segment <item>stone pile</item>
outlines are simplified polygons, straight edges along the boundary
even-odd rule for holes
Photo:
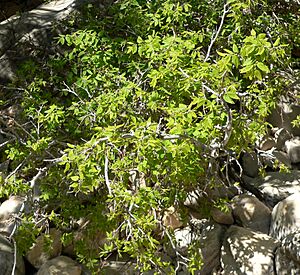
[[[300,173],[299,169],[300,157],[300,143],[299,128],[292,127],[292,122],[300,113],[300,107],[293,102],[288,104],[283,98],[275,111],[270,115],[269,120],[273,125],[269,136],[262,138],[256,147],[256,151],[245,153],[242,157],[241,162],[243,170],[242,183],[243,189],[236,190],[236,195],[228,191],[226,196],[229,200],[228,210],[222,214],[220,210],[211,212],[212,219],[197,221],[198,226],[194,227],[189,226],[182,228],[175,229],[175,234],[179,248],[181,249],[196,241],[200,240],[204,266],[197,274],[205,275],[214,274],[245,274],[250,275],[271,274],[300,274]],[[259,170],[266,167],[267,172],[261,176]],[[285,172],[279,171],[279,167],[283,168]],[[187,202],[186,206],[191,207],[191,203]],[[195,212],[196,203],[192,206]]]

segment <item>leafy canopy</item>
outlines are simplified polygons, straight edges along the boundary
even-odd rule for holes
[[[25,127],[17,128],[19,138],[7,147],[6,158],[10,160],[14,173],[4,179],[0,190],[2,196],[30,192],[28,181],[36,176],[39,170],[39,211],[53,224],[62,229],[70,226],[74,220],[84,217],[90,220],[85,232],[86,239],[76,242],[77,257],[97,273],[97,259],[117,250],[121,254],[126,253],[137,260],[138,268],[143,271],[155,268],[159,271],[168,266],[171,275],[178,262],[183,262],[193,271],[200,267],[199,249],[191,249],[188,259],[176,251],[175,263],[162,261],[161,245],[175,249],[172,230],[163,224],[162,219],[164,213],[171,205],[185,215],[182,205],[189,192],[195,190],[200,192],[217,183],[227,185],[234,184],[226,176],[230,165],[236,163],[241,152],[250,148],[258,137],[266,132],[265,119],[275,105],[277,98],[283,93],[288,81],[281,72],[287,69],[291,62],[291,48],[299,46],[299,14],[287,7],[275,14],[269,1],[194,1],[167,0],[163,1],[121,0],[99,10],[90,4],[77,15],[69,19],[67,33],[58,37],[56,47],[57,51],[45,59],[38,57],[25,63],[21,69],[22,83],[26,88],[22,98],[23,120],[28,121]],[[87,238],[93,239],[99,230],[107,233],[109,242],[101,250],[88,246]],[[32,228],[26,222],[18,233],[21,247],[28,245],[21,242],[23,235]],[[28,218],[37,228],[37,214]],[[73,238],[69,233],[64,236],[66,242]]]

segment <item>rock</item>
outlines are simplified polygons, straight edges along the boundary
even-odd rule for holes
[[[16,268],[14,273],[12,273],[14,262],[14,245],[9,242],[9,240],[2,235],[0,235],[0,270],[1,275],[12,275],[10,274],[19,275],[25,275],[25,267],[24,262],[21,256],[17,254],[16,263]]]
[[[300,139],[298,138],[293,138],[295,139],[287,140],[285,143],[285,147],[288,155],[291,161],[291,163],[296,163],[300,162]]]
[[[20,213],[21,209],[23,207],[24,198],[17,196],[12,196],[7,200],[2,203],[0,207],[0,232],[5,233],[9,235],[12,233],[15,228],[15,218],[14,216]]]
[[[257,156],[258,155],[254,152],[248,153],[250,152],[245,152],[243,156],[242,157],[242,163],[243,173],[250,177],[254,177],[258,176],[259,170],[259,164]]]
[[[103,266],[101,269],[101,273],[99,274],[108,275],[118,275],[122,274],[127,275],[131,275],[140,274],[135,269],[137,264],[129,262],[113,261],[107,261]],[[149,275],[151,274],[150,272]]]
[[[287,129],[281,128],[277,130],[274,135],[275,135],[276,147],[278,150],[282,150],[284,146],[286,141],[292,138],[291,134],[286,130]]]
[[[268,235],[233,225],[226,232],[221,251],[221,263],[223,270],[223,274],[240,275],[240,274],[255,275],[267,275],[274,274],[273,253],[280,243],[268,236]]]
[[[274,259],[275,270],[275,274],[282,275],[296,275],[300,274],[300,267],[299,262],[296,262],[289,258],[287,256],[284,251],[280,248],[279,247],[276,251]]]
[[[246,189],[252,192],[256,196],[264,201],[268,206],[273,207],[279,202],[286,198],[290,195],[300,191],[300,171],[293,170],[288,173],[280,172],[268,172],[265,177],[255,178],[254,179],[243,175],[243,183]]]
[[[242,226],[254,230],[259,231],[263,233],[268,234],[269,230],[271,215],[271,210],[255,197],[248,195],[244,194],[242,195],[236,196],[233,200],[232,206],[233,210],[233,215],[237,223]]]
[[[211,221],[204,222],[200,230],[200,237],[199,241],[202,257],[203,264],[200,271],[200,275],[208,275],[213,274],[213,271],[220,269],[220,261],[222,241],[227,228]]]
[[[169,207],[164,213],[162,220],[163,225],[170,228],[175,229],[179,228],[183,226],[183,224],[180,219],[180,216],[177,210],[173,207]]]
[[[272,215],[270,229],[270,236],[279,240],[283,239],[290,234],[300,229],[300,193],[296,193],[291,195],[277,204],[272,211]]]
[[[89,234],[88,232],[83,229],[74,232],[74,234],[72,242],[67,245],[63,248],[63,254],[68,255],[66,256],[74,257],[76,256],[75,245],[78,241],[84,241],[84,242],[88,248],[89,247],[91,251],[96,251],[98,254],[103,247],[108,241],[107,238],[106,233],[100,230],[98,230],[95,232]]]
[[[196,191],[192,191],[187,194],[187,197],[184,203],[184,206],[195,211],[198,211],[199,213],[206,212],[208,211],[203,211],[203,201],[207,201],[208,196],[211,200],[216,201],[221,198],[222,199],[230,199],[239,194],[239,190],[238,187],[234,186],[229,186],[231,187],[225,186],[221,181],[219,182],[214,183],[213,187],[209,186],[205,187],[205,189],[201,191],[201,193]]]
[[[214,207],[211,211],[211,215],[214,221],[218,223],[223,224],[230,225],[234,223],[233,214],[232,216],[232,211],[231,207],[229,207],[228,212],[224,212],[219,209]]]
[[[221,250],[222,240],[227,228],[215,222],[203,219],[204,220],[192,220],[191,225],[184,228],[175,230],[174,234],[175,234],[176,245],[178,250],[182,255],[187,256],[188,248],[192,243],[194,248],[195,247],[200,250],[202,256],[202,260],[203,264],[201,270],[195,271],[195,274],[208,275],[212,273],[220,268],[220,256]],[[169,252],[170,256],[174,256],[176,255],[171,255]]]
[[[183,254],[186,255],[187,253],[188,247],[192,242],[193,241],[195,236],[190,226],[189,226],[179,229],[174,230],[174,234],[176,242],[177,249]]]
[[[273,153],[274,157],[278,160],[279,164],[283,164],[289,168],[292,168],[291,160],[290,159],[287,153],[286,153],[282,151],[275,150],[271,153]]]
[[[300,264],[300,230],[297,231],[292,233],[288,235],[282,239],[280,248],[283,254],[290,260],[292,260],[297,263]]]
[[[299,114],[300,116],[300,106],[296,104],[295,105],[295,100],[287,98],[281,96],[280,101],[277,106],[271,113],[268,117],[267,120],[273,127],[283,128],[285,129],[290,133],[295,136],[299,136],[300,134],[300,128],[298,127],[293,127],[292,123],[293,119],[294,121]]]
[[[19,61],[27,57],[25,51],[29,49],[28,44],[42,47],[48,44],[49,46],[49,36],[58,35],[57,28],[52,28],[57,21],[61,21],[67,17],[70,13],[74,11],[77,6],[88,1],[85,0],[56,0],[54,1],[50,1],[41,5],[35,9],[27,12],[22,13],[22,16],[18,15],[13,16],[2,22],[0,22],[0,79],[3,81],[9,81],[15,79]]]
[[[276,147],[276,143],[274,139],[270,137],[266,137],[268,138],[264,138],[259,144],[259,149],[265,151],[269,150],[275,147]]]
[[[290,160],[288,156],[285,152],[272,149],[272,150],[267,151],[264,153],[260,153],[260,156],[262,160],[263,164],[273,169],[278,169],[281,164],[283,164],[289,168],[292,168],[292,165]]]
[[[65,256],[59,256],[57,257],[52,259],[44,263],[39,270],[37,274],[38,275],[81,275],[82,273],[81,266],[76,262],[70,258]]]
[[[184,202],[184,206],[185,206],[189,208],[197,211],[199,207],[199,205],[198,201],[200,196],[194,191],[188,193],[186,198]]]
[[[212,187],[207,187],[204,191],[211,200],[216,201],[221,198],[222,199],[231,199],[238,194],[239,194],[239,190],[237,186],[229,186],[231,187],[226,186],[222,183],[217,183],[211,188]]]
[[[47,240],[45,239],[47,234],[42,234],[44,235],[39,236],[34,244],[27,253],[26,257],[29,262],[36,268],[39,268],[45,263],[49,260],[56,257],[60,255],[62,250],[61,236],[62,236],[61,232],[57,229],[51,228],[49,231],[49,236],[52,240],[49,246],[45,247]]]

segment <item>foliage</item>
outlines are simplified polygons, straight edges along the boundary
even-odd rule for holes
[[[299,33],[298,14],[287,9],[282,13],[275,14],[268,1],[200,1],[191,0],[187,1],[171,0],[163,1],[121,0],[103,9],[98,9],[92,5],[85,6],[82,15],[69,19],[68,34],[60,35],[57,40],[57,52],[46,59],[30,60],[21,67],[22,83],[18,84],[26,87],[22,98],[23,118],[30,123],[17,128],[18,138],[7,146],[6,158],[10,160],[13,174],[5,178],[1,195],[30,193],[29,186],[40,189],[39,203],[40,213],[47,217],[52,213],[52,224],[63,230],[82,217],[90,220],[85,232],[90,238],[99,231],[107,233],[107,242],[101,251],[84,246],[84,241],[77,244],[78,258],[96,272],[99,267],[97,259],[104,258],[115,250],[120,254],[127,254],[136,259],[140,272],[155,268],[159,273],[166,268],[173,274],[180,261],[196,271],[200,253],[193,247],[190,258],[185,258],[176,250],[174,262],[162,262],[162,250],[176,249],[171,228],[166,227],[162,221],[163,214],[171,205],[180,210],[188,192],[195,190],[200,192],[217,182],[226,185],[235,184],[228,177],[229,167],[237,162],[241,152],[252,147],[256,139],[265,133],[267,126],[265,119],[275,105],[277,99],[283,92],[287,81],[281,72],[287,69],[291,61],[291,49],[300,45],[295,34]]]

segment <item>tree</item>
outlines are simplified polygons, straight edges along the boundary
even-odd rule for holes
[[[161,261],[159,249],[167,244],[176,250],[171,230],[162,223],[164,212],[171,206],[181,211],[183,220],[187,218],[182,206],[189,192],[195,190],[200,193],[217,184],[228,186],[236,183],[231,174],[233,165],[239,165],[239,154],[252,148],[257,138],[265,134],[267,127],[265,119],[275,105],[278,98],[292,80],[283,74],[292,63],[291,49],[299,46],[299,23],[299,13],[285,8],[274,13],[272,4],[267,1],[182,1],[174,0],[160,1],[122,0],[100,10],[89,4],[83,11],[82,16],[75,16],[68,21],[68,34],[59,36],[56,53],[45,58],[35,58],[24,64],[20,71],[23,80],[19,84],[26,88],[21,101],[25,126],[16,123],[14,131],[15,141],[7,146],[6,156],[11,162],[11,172],[2,182],[1,195],[27,193],[29,201],[39,195],[38,212],[25,215],[31,223],[24,223],[18,232],[19,247],[24,250],[28,244],[20,242],[31,226],[42,227],[36,222],[42,217],[63,230],[81,217],[87,217],[89,224],[86,230],[87,238],[91,238],[100,230],[107,233],[109,241],[100,252],[84,246],[84,241],[77,243],[78,257],[91,268],[98,269],[97,260],[115,250],[135,258],[141,271],[155,268],[159,271],[167,265],[173,273],[177,264]],[[198,254],[192,253],[189,258],[184,258],[176,251],[176,262],[183,261],[192,271],[200,267],[196,266]],[[208,197],[205,204],[209,207],[218,203]],[[65,239],[71,238],[70,234],[65,234]],[[40,194],[31,191],[38,190]]]

